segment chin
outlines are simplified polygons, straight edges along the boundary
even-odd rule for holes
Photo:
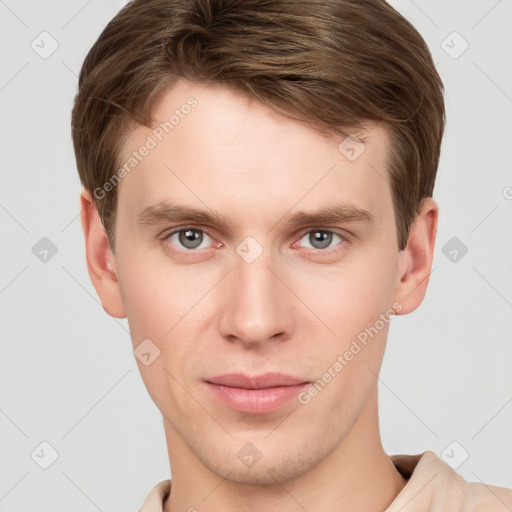
[[[206,467],[226,480],[240,484],[249,485],[268,485],[283,484],[301,477],[305,475],[323,461],[332,451],[332,447],[315,443],[307,442],[291,446],[280,445],[280,449],[275,445],[262,447],[261,456],[258,460],[248,467],[243,462],[239,446],[234,450],[230,447],[220,452],[216,450],[207,454],[195,453]]]
[[[239,484],[259,486],[281,484],[294,480],[305,475],[315,464],[310,460],[308,464],[303,459],[285,460],[268,461],[266,464],[263,460],[258,461],[252,468],[246,468],[239,464],[233,465],[218,465],[211,469],[220,476],[228,480]]]

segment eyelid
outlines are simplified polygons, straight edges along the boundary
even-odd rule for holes
[[[173,234],[188,230],[194,230],[199,231],[208,235],[212,237],[211,232],[206,228],[201,227],[194,225],[183,225],[179,226],[175,226],[167,229],[162,232],[160,236],[165,239]]]

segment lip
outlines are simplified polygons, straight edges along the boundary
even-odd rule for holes
[[[298,378],[279,373],[268,373],[254,376],[250,376],[240,373],[232,373],[208,378],[203,382],[216,398],[220,399],[223,403],[232,409],[237,411],[254,414],[264,414],[274,411],[297,396],[300,391],[311,382]]]

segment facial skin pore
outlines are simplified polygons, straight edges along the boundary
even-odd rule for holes
[[[395,217],[385,162],[389,135],[384,126],[374,123],[365,133],[365,150],[352,162],[337,149],[343,137],[325,135],[304,124],[280,115],[263,105],[221,84],[202,85],[181,81],[158,97],[152,114],[157,121],[165,120],[193,95],[198,104],[138,164],[119,184],[114,256],[90,194],[84,190],[81,197],[89,273],[105,310],[117,319],[127,316],[134,348],[148,338],[161,352],[149,367],[136,360],[148,392],[163,414],[173,486],[165,512],[195,509],[199,511],[271,510],[294,511],[384,511],[405,484],[381,446],[378,422],[377,384],[390,322],[386,323],[306,405],[294,397],[268,413],[252,413],[235,410],[217,397],[205,381],[219,375],[239,372],[251,377],[274,371],[314,384],[350,347],[354,339],[391,309],[402,315],[417,309],[423,299],[431,269],[438,214],[437,204],[430,198],[423,201],[405,251],[398,251]],[[360,215],[318,223],[291,224],[286,221],[298,211],[309,213],[345,204],[344,213],[364,210],[373,220]],[[224,220],[221,225],[183,219],[173,221],[160,206],[166,202],[199,210]],[[152,129],[138,125],[130,131],[122,152],[123,161],[146,141]],[[262,253],[249,263],[241,248],[253,256]]]

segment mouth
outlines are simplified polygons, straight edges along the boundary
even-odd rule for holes
[[[207,388],[213,395],[225,405],[234,410],[252,414],[264,414],[275,411],[298,395],[310,382],[302,379],[278,373],[270,373],[254,376],[250,376],[240,373],[231,373],[210,378],[204,381]]]

